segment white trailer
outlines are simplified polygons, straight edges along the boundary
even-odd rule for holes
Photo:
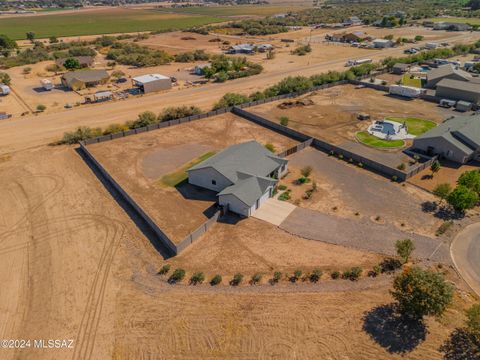
[[[355,66],[368,63],[372,63],[372,59],[359,59],[357,60],[348,60],[345,66],[349,67],[354,66]]]
[[[0,95],[6,95],[10,94],[11,90],[7,85],[1,84],[0,85]]]
[[[394,95],[396,95],[409,98],[414,98],[418,97],[422,94],[423,90],[419,88],[406,86],[398,85],[391,85],[389,88],[389,94]]]
[[[49,91],[53,89],[54,87],[53,83],[50,80],[46,79],[42,79],[40,82],[43,89],[47,91]]]
[[[425,48],[428,49],[435,49],[439,47],[438,43],[433,42],[429,42],[425,44]]]

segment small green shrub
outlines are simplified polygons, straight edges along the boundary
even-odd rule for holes
[[[271,152],[274,153],[276,150],[274,145],[270,143],[266,143],[268,144],[265,144],[265,148]]]
[[[210,280],[210,284],[211,286],[215,286],[221,283],[222,281],[222,276],[218,274],[216,275]]]
[[[340,276],[341,275],[339,271],[333,271],[330,276],[331,276],[332,279],[338,279]]]
[[[167,265],[163,265],[161,269],[158,272],[159,275],[164,275],[168,273],[171,267],[171,265],[169,264],[165,264]]]
[[[322,273],[321,269],[317,268],[315,268],[310,275],[309,278],[311,282],[315,283],[319,281],[322,275]]]
[[[397,168],[399,170],[405,170],[406,166],[405,163],[402,163],[398,165]]]
[[[363,168],[364,167],[363,163],[359,162],[358,165],[358,167]]]
[[[280,116],[280,124],[283,126],[288,126],[289,120],[290,119],[286,116],[282,116],[281,118]]]
[[[436,232],[436,236],[439,236],[443,234],[454,224],[453,221],[449,220],[442,223],[439,227]]]
[[[350,281],[354,281],[358,280],[362,272],[362,269],[358,267],[352,267],[352,268],[343,272],[342,277],[342,278],[352,280]]]
[[[282,184],[278,186],[278,190],[283,191],[287,189],[287,186],[283,184]]]
[[[398,181],[398,177],[395,175],[394,174],[391,178],[391,179],[393,182],[397,182]]]
[[[282,273],[278,271],[275,271],[272,280],[272,284],[278,283],[281,279],[282,275]]]
[[[254,273],[256,274],[252,275],[250,282],[252,285],[256,285],[257,284],[261,281],[262,277],[262,274],[258,273]]]
[[[199,284],[203,283],[205,277],[203,272],[195,272],[190,279],[190,284],[196,285]]]
[[[46,106],[42,104],[38,104],[40,105],[37,105],[36,109],[38,112],[42,112],[46,110]]]
[[[282,201],[286,201],[291,199],[290,193],[287,191],[283,192],[283,193],[279,195],[278,200]]]
[[[302,271],[298,269],[296,270],[295,270],[291,278],[289,279],[293,282],[294,282],[298,281],[301,277],[302,275]]]
[[[240,273],[236,273],[233,277],[231,281],[230,280],[230,285],[235,286],[237,286],[242,282],[244,275]]]
[[[181,268],[177,268],[172,274],[169,279],[168,281],[173,284],[178,282],[182,281],[185,276],[185,270]]]

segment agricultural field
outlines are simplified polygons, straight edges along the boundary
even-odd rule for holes
[[[167,14],[153,10],[145,9],[141,10],[124,8],[116,8],[112,9],[102,9],[94,11],[36,16],[4,18],[0,20],[0,33],[5,34],[13,39],[25,39],[26,32],[33,31],[37,38],[46,38],[52,36],[73,36],[150,31],[160,31],[170,29],[182,29],[222,21],[221,19],[210,16],[204,16],[173,14]]]
[[[267,16],[305,10],[309,8],[309,6],[305,6],[287,5],[283,6],[267,5],[260,6],[248,5],[243,5],[239,6],[205,6],[197,7],[175,8],[158,9],[162,12],[181,14],[193,14],[218,17],[234,17],[257,16]]]
[[[186,169],[195,163],[230,145],[254,139],[263,144],[272,143],[278,153],[296,144],[293,140],[269,131],[232,114],[228,113],[211,118],[136,136],[128,137],[104,143],[95,144],[90,146],[92,152],[120,183],[142,206],[172,240],[178,242],[199,226],[211,216],[216,198],[215,193],[190,186],[186,181]]]

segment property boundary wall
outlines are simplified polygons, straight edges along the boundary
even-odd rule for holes
[[[311,146],[312,142],[313,142],[313,138],[311,138],[297,145],[282,152],[277,154],[277,156],[283,158],[287,156],[291,155],[306,148],[307,147]]]
[[[205,222],[192,232],[183,239],[180,243],[176,245],[177,253],[181,252],[195,241],[202,235],[208,231],[218,220],[222,211],[217,210],[213,216],[205,221]]]

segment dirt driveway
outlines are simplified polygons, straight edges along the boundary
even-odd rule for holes
[[[413,257],[436,261],[448,264],[451,262],[448,244],[442,243],[441,241],[411,233],[403,232],[388,224],[374,224],[367,220],[356,221],[323,214],[317,211],[301,208],[296,208],[280,226],[281,229],[298,236],[313,240],[323,241],[329,243],[389,255],[395,255],[395,242],[400,239],[410,238],[414,241],[416,249],[413,254]]]

